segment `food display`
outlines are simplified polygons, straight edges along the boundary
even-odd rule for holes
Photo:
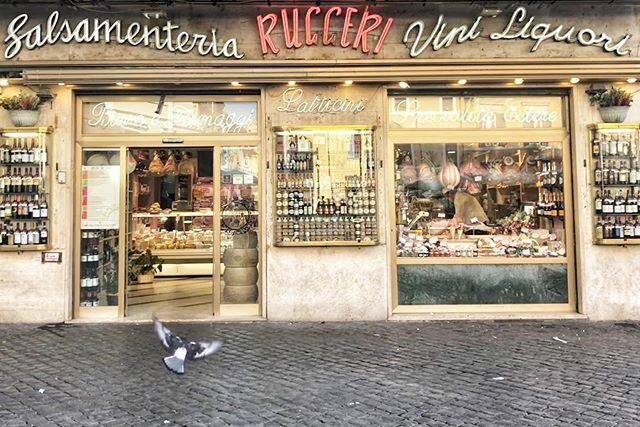
[[[277,130],[275,136],[276,147],[275,152],[275,244],[279,246],[316,245],[326,246],[337,245],[372,245],[378,243],[378,231],[377,214],[378,208],[375,160],[375,147],[372,129],[328,128]]]
[[[589,126],[589,134],[591,151],[592,183],[592,195],[594,215],[594,236],[593,240],[595,244],[640,244],[640,165],[638,157],[639,134],[640,124],[615,124],[607,123]]]
[[[395,195],[397,240],[396,253],[398,257],[562,257],[566,255],[565,239],[564,180],[561,144],[537,142],[531,143],[418,144],[397,144],[395,151]]]

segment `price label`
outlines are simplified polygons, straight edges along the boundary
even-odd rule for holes
[[[438,213],[438,218],[444,218],[447,216],[443,213]]]

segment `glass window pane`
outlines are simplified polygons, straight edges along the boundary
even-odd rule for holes
[[[565,239],[564,188],[562,144],[550,142],[520,143],[432,144],[400,144],[395,146],[395,194],[397,237],[397,255],[401,257],[424,256],[503,257],[561,257],[566,254]]]
[[[221,219],[221,270],[222,304],[256,304],[258,300],[259,266],[259,257],[258,200],[259,155],[257,147],[227,147],[221,149]]]
[[[80,261],[80,307],[88,307],[118,305],[118,295],[119,207],[120,173],[120,149],[82,149],[81,212]]]

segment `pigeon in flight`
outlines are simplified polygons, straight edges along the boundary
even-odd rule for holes
[[[218,351],[222,346],[222,341],[204,342],[194,342],[174,334],[155,317],[153,316],[154,328],[161,341],[164,348],[174,354],[163,359],[165,366],[171,371],[177,374],[184,374],[184,363],[186,359],[191,360],[199,360]]]

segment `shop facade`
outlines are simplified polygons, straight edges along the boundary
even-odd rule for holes
[[[595,320],[640,318],[640,303],[634,295],[634,238],[610,239],[606,246],[596,233],[594,169],[597,161],[613,161],[608,169],[634,168],[633,161],[592,156],[592,140],[597,137],[620,145],[627,158],[637,154],[639,107],[633,104],[623,125],[594,126],[602,121],[585,92],[588,88],[614,85],[636,90],[627,80],[640,74],[640,61],[634,51],[636,6],[618,5],[615,12],[592,3],[579,11],[563,2],[544,8],[505,5],[499,13],[453,3],[423,6],[421,2],[391,6],[335,5],[251,8],[233,5],[168,8],[169,20],[104,14],[34,6],[3,19],[4,67],[10,82],[1,96],[28,89],[46,98],[35,129],[15,130],[6,112],[2,113],[3,146],[11,153],[46,145],[49,157],[38,174],[9,160],[3,174],[44,178],[48,209],[46,246],[3,245],[1,321],[32,321],[147,319],[152,312],[178,319],[365,320],[474,316],[587,316]],[[134,274],[137,260],[148,250],[165,260],[151,285]],[[43,220],[30,210],[7,224],[42,229]],[[633,183],[616,181],[615,193],[635,194]],[[20,196],[5,190],[3,205]],[[630,225],[636,220],[630,210],[623,220]],[[39,128],[43,144],[31,142]]]

